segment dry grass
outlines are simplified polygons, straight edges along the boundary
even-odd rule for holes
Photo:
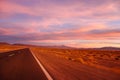
[[[101,69],[110,70],[115,72],[120,73],[120,51],[109,51],[93,50],[83,50],[67,49],[63,49],[47,48],[31,48],[33,49],[30,49],[36,53],[40,54],[41,53],[45,53],[43,54],[47,53],[56,55],[56,57],[60,57],[71,61],[79,62],[83,64],[95,67]]]
[[[26,46],[22,46],[12,45],[0,45],[0,52],[4,52],[14,50],[25,48],[26,48]]]
[[[66,59],[72,61],[81,63],[87,65],[95,67],[101,69],[110,70],[115,72],[120,73],[120,51],[109,51],[93,50],[84,50],[68,49],[49,48],[39,47],[23,46],[17,46],[13,45],[15,46],[11,45],[13,46],[9,45],[0,45],[0,52],[3,52],[13,50],[24,48],[29,47],[36,55],[41,53],[45,53],[43,54],[48,53],[54,55],[57,57],[61,57],[62,59]]]

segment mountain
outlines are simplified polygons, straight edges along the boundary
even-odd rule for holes
[[[66,49],[70,49],[74,47],[71,47],[63,45],[53,46],[49,46],[45,45],[47,46],[41,45],[36,45],[24,44],[16,43],[12,45],[23,46],[32,46],[32,47],[34,46],[38,47],[51,48],[57,48]]]
[[[31,46],[32,47],[37,45],[26,44],[16,43],[11,45],[22,46]]]
[[[120,48],[116,47],[103,47],[99,49],[106,50],[120,50]]]
[[[0,45],[11,45],[9,43],[5,42],[0,42]]]
[[[45,47],[56,48],[67,49],[74,49],[74,47],[71,47],[63,45],[59,45],[57,46],[47,46]]]
[[[102,47],[100,48],[79,48],[79,50],[115,50],[120,51],[120,48],[116,47]]]
[[[20,43],[10,44],[6,42],[0,42],[0,45],[14,45],[21,46],[25,46],[38,47],[51,48],[55,48],[68,49],[73,49],[86,50],[119,50],[120,52],[120,48],[116,47],[108,47],[94,48],[79,48],[71,47],[63,45],[47,46],[39,45],[23,44]]]

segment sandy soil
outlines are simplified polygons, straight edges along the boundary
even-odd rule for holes
[[[118,73],[113,72],[113,71],[102,69],[97,68],[92,66],[86,65],[85,64],[70,60],[66,59],[67,58],[60,57],[54,53],[48,52],[50,51],[45,52],[43,49],[43,51],[35,49],[31,50],[35,53],[38,58],[43,64],[55,80],[120,80],[120,74]]]
[[[92,50],[86,50],[62,49],[49,48],[39,47],[35,47],[23,46],[21,47],[17,46],[17,48],[9,46],[0,46],[1,50],[0,51],[4,51],[3,52],[10,50],[14,50],[20,48],[28,47],[32,49],[31,50],[37,57],[47,70],[54,79],[55,80],[120,80],[120,51],[110,51]],[[25,58],[24,60],[26,60]]]

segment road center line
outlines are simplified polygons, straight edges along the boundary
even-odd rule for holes
[[[49,80],[53,80],[53,79],[47,71],[40,62],[37,58],[31,50],[31,52],[32,54],[35,59],[41,68],[48,79]]]

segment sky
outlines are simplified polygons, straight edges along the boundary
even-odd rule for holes
[[[85,48],[102,47],[109,46],[116,47],[120,47],[120,0],[0,0],[0,42],[19,43],[29,44],[40,45],[51,45],[49,46],[56,45],[64,45],[74,47]]]

